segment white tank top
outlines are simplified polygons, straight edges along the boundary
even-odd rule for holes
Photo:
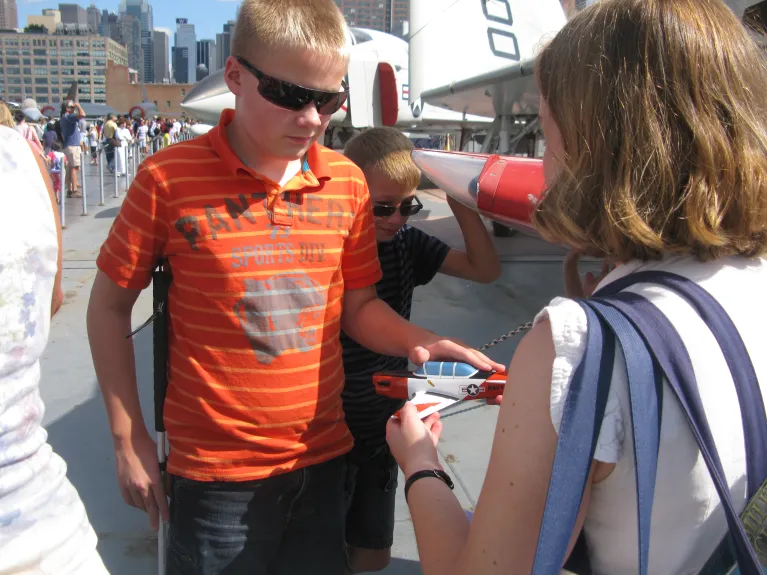
[[[663,405],[659,458],[651,527],[649,573],[656,575],[697,573],[727,532],[726,522],[715,488],[682,411],[667,385]],[[596,460],[616,464],[614,471],[606,480],[594,486],[585,528],[595,574],[636,574],[638,566],[635,471],[628,390],[622,353],[617,351],[612,387],[595,455]],[[721,352],[711,333],[691,306],[679,296],[662,287],[639,284],[627,289],[645,296],[667,316],[685,343],[693,365],[703,404],[731,491],[736,510],[741,512],[746,502],[745,452],[739,405],[731,376]],[[732,257],[705,263],[689,258],[672,257],[659,262],[644,263],[632,262],[617,268],[602,281],[601,286],[640,269],[658,269],[680,274],[696,282],[709,292],[727,311],[745,343],[761,386],[763,396],[767,396],[767,336],[767,260]],[[586,315],[573,300],[555,298],[535,320],[548,316],[551,324],[556,355],[553,367],[551,397],[551,416],[558,433],[565,401],[574,370],[581,360],[585,349]]]
[[[0,125],[0,574],[51,575],[100,575],[108,573],[96,552],[96,537],[77,492],[66,477],[66,464],[47,443],[47,433],[41,426],[44,408],[39,392],[40,360],[49,336],[52,292],[57,268],[57,237],[51,201],[31,149],[16,131]]]

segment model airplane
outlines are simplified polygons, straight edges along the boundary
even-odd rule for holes
[[[329,126],[333,130],[361,129],[378,126],[394,126],[409,132],[435,133],[459,130],[463,127],[485,128],[492,122],[491,118],[464,114],[429,105],[413,110],[409,106],[408,43],[397,37],[377,31],[351,27],[350,32],[352,46],[347,80],[350,87],[349,103],[332,116]],[[234,108],[234,96],[226,86],[223,69],[215,72],[202,80],[191,89],[181,104],[187,115],[202,122],[216,124],[223,108]]]
[[[374,374],[373,381],[377,394],[392,398],[411,401],[417,408],[422,419],[459,401],[494,398],[502,394],[505,386],[506,375],[490,371],[481,371],[467,364],[458,362],[427,362],[414,372],[385,372]]]
[[[438,106],[458,113],[494,117],[493,123],[484,139],[481,154],[415,151],[413,157],[426,176],[453,198],[475,209],[495,222],[530,234],[529,216],[544,187],[540,158],[545,146],[537,121],[540,94],[533,74],[536,52],[568,21],[561,0],[410,0],[410,29],[418,31],[410,38],[409,67],[411,72],[410,105],[414,113],[430,105]],[[724,0],[741,20],[748,7],[759,4],[759,0]],[[570,14],[599,0],[564,1]],[[445,42],[444,38],[461,38],[461,42]],[[441,62],[450,62],[449,66],[437,65]]]

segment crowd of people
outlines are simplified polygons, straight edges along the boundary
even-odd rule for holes
[[[79,187],[79,170],[83,157],[90,157],[90,165],[98,165],[102,148],[105,153],[107,169],[121,177],[127,177],[127,163],[134,153],[131,144],[137,141],[139,160],[150,153],[154,153],[189,136],[191,127],[197,122],[183,118],[173,118],[156,116],[149,119],[111,114],[103,119],[88,119],[83,109],[77,102],[69,101],[62,104],[59,118],[50,118],[22,109],[11,110],[0,100],[0,116],[2,124],[16,129],[42,158],[49,170],[58,202],[63,177],[65,181],[67,197],[76,198],[82,197]]]
[[[466,245],[456,249],[406,223],[423,207],[415,193],[420,176],[408,137],[390,128],[371,129],[350,139],[342,154],[318,144],[333,115],[347,102],[348,36],[343,16],[333,0],[243,0],[224,77],[236,100],[207,135],[167,148],[184,131],[165,121],[108,117],[99,136],[119,173],[123,143],[136,139],[148,151],[161,133],[165,149],[145,157],[100,251],[87,313],[90,348],[114,446],[117,483],[124,502],[145,512],[153,530],[168,522],[167,575],[343,575],[384,569],[391,558],[399,467],[424,575],[558,573],[584,534],[586,562],[579,573],[668,574],[730,571],[730,534],[741,573],[755,575],[764,559],[762,511],[739,523],[747,502],[766,498],[765,428],[767,289],[767,61],[754,39],[722,0],[600,0],[573,17],[541,50],[534,69],[546,147],[542,162],[545,188],[531,219],[541,237],[571,250],[563,263],[564,291],[541,311],[505,366],[453,338],[441,336],[410,322],[414,290],[440,273],[476,282],[494,282],[502,272],[492,241],[478,213],[448,199]],[[82,503],[46,443],[38,385],[50,314],[60,305],[61,245],[38,146],[47,140],[22,120],[0,131],[0,198],[7,203],[0,210],[0,428],[0,572],[105,574]],[[403,369],[408,360],[419,366],[430,360],[460,361],[507,377],[485,480],[472,518],[463,510],[436,448],[443,425],[437,413],[422,420],[414,404],[375,394],[373,372]],[[171,272],[167,301],[167,396],[162,407],[170,452],[162,470],[140,405],[131,333],[133,306],[159,266]],[[637,333],[610,347],[597,329],[623,309],[648,326],[659,361],[641,363]],[[62,154],[67,161],[75,151],[82,108],[67,101],[60,117]],[[717,455],[712,465],[689,423],[689,396]],[[696,307],[667,284],[646,277],[673,277],[709,304]],[[577,263],[584,253],[604,260],[603,273],[582,279]],[[573,427],[574,410],[602,404],[592,423]],[[584,451],[583,469],[561,463],[568,449]],[[17,215],[19,205],[25,214],[43,214],[31,224]],[[679,395],[668,374],[692,390]],[[611,288],[624,298],[604,300]]]

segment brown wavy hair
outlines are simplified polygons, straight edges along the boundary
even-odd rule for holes
[[[562,173],[537,205],[533,220],[544,238],[621,261],[657,259],[664,254],[694,255],[702,261],[735,254],[755,256],[767,253],[767,68],[764,55],[729,8],[719,0],[601,0],[572,18],[539,55],[536,72],[541,93],[563,137]]]

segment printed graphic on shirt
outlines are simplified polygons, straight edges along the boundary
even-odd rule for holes
[[[323,317],[326,303],[325,290],[304,273],[276,275],[265,281],[245,279],[246,295],[234,305],[234,310],[259,362],[268,365],[278,356],[286,351],[295,349],[304,352],[308,351],[318,342],[316,326],[320,323]]]

